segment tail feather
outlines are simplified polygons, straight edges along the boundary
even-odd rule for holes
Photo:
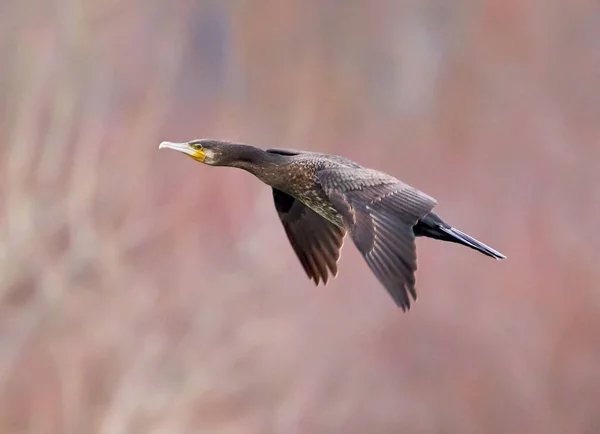
[[[452,227],[444,222],[441,218],[432,212],[431,212],[417,222],[413,229],[416,236],[423,236],[461,244],[476,250],[490,257],[497,259],[505,259],[506,256],[492,248],[479,241],[457,229]]]
[[[456,242],[457,241],[482,253],[490,257],[497,259],[505,259],[506,256],[492,248],[479,241],[457,229],[452,227],[447,227],[439,226],[439,229],[450,236],[456,238]]]

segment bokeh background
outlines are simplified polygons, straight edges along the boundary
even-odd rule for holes
[[[600,98],[600,3],[591,0],[311,1],[8,0],[0,5],[0,433],[332,433],[600,433]],[[200,136],[241,141],[264,147],[289,147],[341,154],[395,175],[439,199],[438,211],[451,223],[505,253],[509,260],[498,262],[455,245],[419,239],[418,301],[407,315],[398,310],[347,239],[337,280],[316,288],[307,279],[285,237],[273,207],[270,189],[240,170],[204,167],[175,152],[158,150],[160,140],[186,141]]]

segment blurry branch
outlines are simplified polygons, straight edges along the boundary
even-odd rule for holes
[[[92,211],[99,176],[101,172],[99,164],[105,128],[95,128],[95,124],[102,124],[106,123],[110,108],[109,103],[109,96],[107,92],[95,92],[93,100],[93,110],[88,109],[81,121],[82,126],[74,147],[73,156],[73,166],[66,195],[67,200],[66,211],[71,243],[69,254],[75,263],[80,262],[84,259],[103,253],[96,248],[101,247],[106,239],[101,236],[95,226]],[[108,265],[106,260],[100,263],[105,266],[102,274],[110,274],[111,268],[116,275],[116,270]],[[89,252],[93,245],[95,252]]]
[[[137,249],[155,239],[158,239],[177,227],[187,219],[197,205],[192,201],[182,201],[180,197],[174,196],[169,203],[157,209],[157,211],[151,215],[135,219],[135,221],[120,229],[120,233],[119,240],[124,251],[129,252]]]
[[[182,64],[183,55],[185,50],[185,36],[180,30],[180,23],[173,17],[170,22],[166,23],[163,30],[165,36],[161,38],[157,56],[160,67],[153,68],[154,73],[148,87],[147,99],[142,105],[143,109],[138,112],[136,121],[132,128],[131,138],[126,141],[132,146],[123,147],[123,152],[127,151],[136,154],[133,158],[125,161],[139,161],[130,168],[132,178],[141,181],[149,170],[151,164],[158,149],[158,143],[153,143],[161,126],[156,119],[165,119],[170,107],[165,101],[171,101],[171,94],[176,75]],[[159,236],[177,223],[176,219],[181,218],[181,212],[172,212],[168,209],[172,206],[168,205],[162,210],[142,220],[135,218],[123,225],[119,231],[118,240],[126,240],[125,245],[126,249],[131,250],[154,237]],[[172,204],[178,204],[181,202],[174,197]],[[149,151],[140,153],[141,148]]]
[[[34,172],[37,156],[42,154],[42,160],[52,154],[47,142],[40,145],[35,136],[39,131],[39,120],[40,110],[45,107],[43,94],[52,78],[47,72],[52,70],[50,52],[44,45],[31,45],[31,52],[24,50],[16,51],[22,55],[15,62],[14,77],[24,77],[17,87],[18,114],[9,148],[7,161],[7,212],[6,225],[8,242],[1,244],[6,245],[9,252],[8,262],[2,266],[5,271],[0,289],[3,293],[25,277],[23,273],[40,271],[38,287],[41,291],[34,294],[33,305],[23,311],[17,321],[20,325],[11,329],[16,333],[10,341],[6,342],[5,357],[0,360],[0,382],[4,379],[25,343],[44,317],[49,307],[65,285],[54,267],[47,267],[47,258],[43,258],[45,245],[43,228],[37,229],[35,219],[41,197],[35,198],[35,182],[28,176]],[[62,116],[53,117],[51,138],[58,149],[65,146],[71,126],[68,113],[72,111],[69,87],[64,80],[55,93],[65,95],[67,99],[55,98],[53,114],[60,112]],[[34,59],[35,64],[27,64],[22,58]],[[59,110],[66,103],[65,111]],[[48,166],[42,161],[41,166]]]
[[[15,79],[17,86],[15,101],[17,105],[17,115],[12,137],[9,141],[6,162],[6,183],[4,187],[6,192],[6,242],[0,243],[7,250],[9,262],[13,261],[18,262],[20,257],[31,257],[35,252],[24,252],[20,250],[25,246],[36,245],[25,241],[34,235],[34,205],[31,190],[31,185],[27,182],[26,175],[32,171],[36,149],[35,137],[38,111],[42,104],[42,95],[46,82],[43,72],[48,70],[49,56],[45,51],[32,53],[25,49],[17,51],[16,67],[13,73],[15,78],[20,76],[20,80]],[[10,284],[12,279],[10,274],[3,276],[5,290]],[[18,268],[5,266],[6,272]],[[33,59],[35,63],[31,64],[25,60]]]
[[[98,432],[102,434],[122,434],[130,432],[128,427],[133,415],[141,402],[147,398],[146,390],[152,382],[150,377],[157,360],[163,352],[166,344],[164,336],[159,339],[155,334],[144,338],[138,346],[138,351],[132,351],[133,359],[129,368],[124,373],[117,389],[112,399]]]
[[[235,250],[238,255],[257,261],[256,267],[250,266],[251,270],[263,269],[268,266],[273,270],[279,269],[284,265],[283,260],[284,256],[278,255],[270,256],[270,261],[264,261],[265,254],[265,250],[269,250],[268,244],[268,240],[272,240],[273,228],[271,224],[275,213],[272,202],[272,194],[271,189],[260,188],[260,193],[252,205],[244,222],[252,230],[244,230],[239,232],[246,235],[242,237],[241,235],[235,246]],[[285,239],[284,230],[279,230],[279,234]]]
[[[58,51],[59,55],[56,61],[58,71],[56,83],[52,87],[54,91],[52,101],[48,110],[50,114],[50,120],[48,130],[44,137],[44,144],[39,165],[38,174],[40,185],[44,188],[56,181],[66,165],[65,158],[71,142],[76,111],[76,91],[75,87],[79,83],[78,70],[84,55],[87,43],[85,22],[78,4],[78,0],[70,0],[69,4],[61,14],[62,24],[60,34]]]

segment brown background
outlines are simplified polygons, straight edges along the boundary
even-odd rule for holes
[[[1,433],[508,433],[600,433],[600,92],[600,4],[590,0],[312,1],[9,0],[0,3],[0,429]],[[348,241],[337,280],[316,289],[306,278],[277,220],[269,189],[239,170],[207,168],[173,152],[157,151],[160,140],[184,141],[199,137],[230,139],[262,146],[290,147],[338,153],[393,174],[439,199],[438,212],[453,224],[508,255],[508,261],[497,262],[459,246],[419,239],[418,302],[408,314],[401,314]]]

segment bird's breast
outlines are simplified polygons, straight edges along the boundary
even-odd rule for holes
[[[339,227],[344,227],[343,220],[340,214],[334,207],[317,180],[317,172],[321,166],[314,161],[308,160],[299,160],[293,162],[285,167],[280,168],[279,175],[276,185],[272,185],[297,199],[321,216]]]

